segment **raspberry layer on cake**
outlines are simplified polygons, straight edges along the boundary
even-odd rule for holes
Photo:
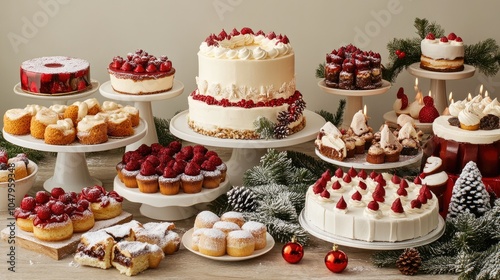
[[[345,238],[367,241],[394,242],[408,240],[427,235],[437,228],[439,219],[438,207],[438,200],[427,186],[414,183],[387,173],[376,174],[372,172],[369,177],[364,170],[357,171],[352,169],[345,173],[339,168],[332,176],[327,169],[315,184],[309,188],[306,194],[305,211],[305,218],[310,225],[330,234]]]
[[[280,132],[277,138],[282,138],[301,130],[305,125],[305,119],[302,113],[305,107],[305,103],[300,92],[296,90],[294,60],[294,52],[286,36],[278,35],[272,32],[266,34],[262,31],[254,32],[249,28],[244,28],[239,31],[235,29],[228,35],[224,30],[218,35],[211,34],[201,45],[198,53],[199,71],[196,81],[197,89],[188,97],[189,113],[189,126],[198,133],[219,138],[248,139],[255,139],[260,137],[256,130],[255,122],[260,118],[265,118],[274,123]]]
[[[90,65],[88,61],[78,58],[74,58],[62,56],[50,56],[31,59],[23,62],[20,67],[21,88],[25,91],[33,93],[54,94],[75,93],[86,90],[91,87],[90,72]]]
[[[143,94],[152,94],[165,92],[170,90],[173,86],[175,70],[172,66],[172,61],[166,56],[157,57],[142,50],[138,50],[134,53],[128,53],[126,57],[115,56],[107,68],[110,75],[110,82],[113,90],[120,93],[140,95]]]
[[[462,71],[464,68],[464,45],[461,37],[457,37],[453,32],[446,36],[436,39],[433,33],[429,33],[421,42],[421,54],[420,67],[426,70],[442,72],[453,72]]]

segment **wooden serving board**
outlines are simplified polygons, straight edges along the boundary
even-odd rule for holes
[[[15,244],[27,249],[44,254],[56,260],[60,260],[66,256],[74,253],[80,240],[80,238],[83,233],[76,233],[69,239],[63,241],[53,242],[42,241],[34,237],[33,233],[23,231],[17,228],[16,231],[16,235]],[[95,231],[115,225],[128,222],[132,220],[132,214],[123,211],[119,216],[108,220],[96,221],[94,227],[88,231]],[[1,238],[6,241],[9,237],[10,229],[6,228],[1,231]]]

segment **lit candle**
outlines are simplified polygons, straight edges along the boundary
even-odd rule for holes
[[[486,89],[484,97],[488,97],[489,95],[487,90]]]
[[[415,84],[414,88],[416,93],[418,93],[419,90],[418,85],[418,78],[415,78]]]
[[[472,93],[469,93],[467,98],[469,102],[472,98],[471,95],[471,94]]]
[[[479,94],[482,95],[483,89],[483,85],[482,83],[479,90]]]
[[[431,90],[429,90],[428,96],[431,96]]]
[[[367,114],[367,108],[366,103],[364,106],[363,113],[365,117],[366,121],[368,119]]]

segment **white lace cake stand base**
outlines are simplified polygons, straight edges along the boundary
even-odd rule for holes
[[[140,124],[134,130],[135,132],[133,136],[122,138],[111,138],[105,143],[94,145],[85,145],[79,144],[76,140],[73,144],[67,145],[51,145],[47,144],[41,139],[37,139],[29,135],[18,136],[12,135],[3,131],[3,135],[6,140],[14,144],[24,147],[36,150],[50,152],[57,152],[57,156],[53,176],[45,181],[43,185],[45,190],[49,191],[56,187],[61,187],[66,191],[73,191],[77,193],[81,192],[82,188],[97,185],[102,185],[101,181],[91,176],[89,172],[85,152],[95,152],[109,150],[122,147],[126,145],[137,141],[146,135],[147,125],[141,118]]]
[[[115,100],[123,101],[134,102],[134,107],[138,109],[141,117],[147,123],[150,128],[144,137],[137,142],[127,145],[126,150],[128,151],[137,149],[140,145],[145,144],[150,145],[154,143],[158,143],[158,137],[155,126],[151,102],[163,100],[175,97],[183,93],[184,87],[183,83],[175,79],[174,81],[172,89],[166,92],[154,94],[137,95],[125,94],[119,93],[113,90],[110,80],[102,84],[99,89],[100,93],[105,97]]]
[[[269,140],[261,139],[251,140],[223,139],[202,135],[197,133],[189,127],[187,118],[189,113],[187,109],[173,117],[170,122],[170,132],[177,137],[191,142],[215,147],[232,148],[232,153],[230,158],[226,163],[228,169],[228,173],[231,174],[231,183],[234,185],[242,185],[243,181],[243,173],[249,169],[259,164],[260,159],[266,152],[268,148],[275,148],[286,147],[303,143],[315,139],[321,127],[325,124],[325,120],[319,115],[311,111],[305,110],[304,115],[306,119],[306,126],[300,131],[283,139],[273,139]]]
[[[140,210],[141,214],[152,219],[168,221],[173,221],[186,219],[193,216],[199,212],[198,205],[212,201],[229,190],[230,186],[229,181],[229,176],[227,176],[225,181],[217,188],[213,189],[207,189],[203,188],[201,192],[193,194],[180,193],[175,195],[164,195],[160,193],[141,193],[138,188],[129,188],[124,185],[116,175],[114,181],[114,190],[123,197],[132,202],[142,203]]]
[[[299,222],[302,227],[312,235],[322,240],[333,243],[354,248],[377,250],[395,250],[421,246],[434,242],[444,234],[445,228],[445,224],[444,219],[440,216],[438,216],[439,219],[437,228],[432,231],[428,234],[424,236],[409,240],[394,242],[382,242],[376,241],[372,242],[360,240],[356,240],[344,237],[337,236],[322,230],[313,225],[309,224],[305,216],[305,210],[303,210],[299,216]]]

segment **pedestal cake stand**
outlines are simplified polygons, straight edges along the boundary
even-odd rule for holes
[[[464,65],[464,70],[457,72],[438,72],[430,71],[420,68],[420,63],[418,62],[413,64],[412,64],[407,68],[409,73],[417,77],[426,78],[430,78],[430,90],[431,96],[434,100],[434,104],[438,112],[443,112],[447,106],[446,87],[446,80],[456,80],[468,78],[473,76],[475,72],[475,67],[468,65]]]
[[[386,92],[390,89],[391,85],[388,81],[384,80],[382,82],[382,86],[379,88],[368,90],[346,90],[335,88],[331,88],[326,86],[323,78],[318,83],[319,88],[326,93],[337,95],[345,96],[347,101],[346,104],[346,108],[344,116],[343,127],[349,126],[355,113],[363,109],[363,96],[370,96],[382,94]]]
[[[139,125],[134,130],[134,135],[122,138],[111,138],[105,143],[94,145],[82,145],[76,141],[72,144],[68,145],[53,145],[47,144],[41,139],[37,139],[29,135],[17,136],[6,133],[3,129],[3,135],[6,140],[14,144],[31,149],[49,152],[58,152],[53,176],[44,182],[44,188],[48,191],[55,187],[61,187],[67,191],[72,191],[79,193],[83,187],[87,187],[95,185],[103,185],[100,181],[90,175],[85,155],[86,152],[95,152],[109,150],[122,147],[140,140],[146,133],[148,126],[142,118]]]
[[[172,98],[182,94],[184,87],[183,83],[175,79],[172,89],[166,92],[156,94],[134,95],[119,93],[113,90],[110,81],[108,81],[102,84],[99,89],[101,94],[105,97],[115,100],[134,102],[134,107],[138,109],[141,117],[147,124],[149,128],[146,134],[146,136],[139,141],[127,146],[126,149],[128,151],[137,149],[142,144],[150,145],[158,142],[158,136],[155,127],[154,119],[151,102]]]
[[[231,184],[236,185],[241,185],[243,181],[243,173],[249,169],[259,164],[259,160],[265,153],[268,148],[275,148],[286,147],[303,143],[314,139],[322,126],[324,125],[325,121],[321,116],[311,111],[305,110],[304,115],[306,119],[306,125],[304,129],[283,139],[273,139],[267,140],[263,139],[251,140],[225,139],[218,138],[202,135],[195,132],[189,127],[187,118],[188,116],[188,109],[178,114],[171,119],[170,126],[170,132],[180,138],[192,142],[215,147],[232,148],[231,158],[226,163],[228,168],[228,172],[231,176]]]
[[[152,219],[171,221],[186,219],[200,212],[196,205],[212,201],[229,190],[230,186],[229,181],[230,176],[227,176],[225,181],[220,184],[216,189],[205,189],[204,187],[200,193],[190,194],[183,193],[181,192],[175,195],[164,195],[160,193],[141,193],[138,188],[129,188],[124,185],[116,175],[114,182],[114,190],[122,196],[132,202],[142,203],[140,210],[141,214]]]
[[[86,97],[91,95],[98,90],[100,86],[99,82],[95,80],[91,80],[91,87],[84,91],[77,93],[70,93],[52,94],[34,93],[28,92],[23,90],[20,83],[16,84],[13,89],[14,93],[21,96],[34,99],[38,99],[46,101],[49,100],[54,104],[66,104],[68,99],[77,99]]]
[[[374,241],[372,242],[352,239],[335,235],[324,231],[309,223],[306,218],[305,211],[303,209],[299,216],[299,222],[302,227],[312,235],[325,241],[337,244],[354,248],[377,250],[395,250],[421,246],[428,244],[437,240],[445,233],[445,223],[443,218],[438,215],[438,227],[428,234],[417,238],[403,241],[393,242],[386,242]]]

